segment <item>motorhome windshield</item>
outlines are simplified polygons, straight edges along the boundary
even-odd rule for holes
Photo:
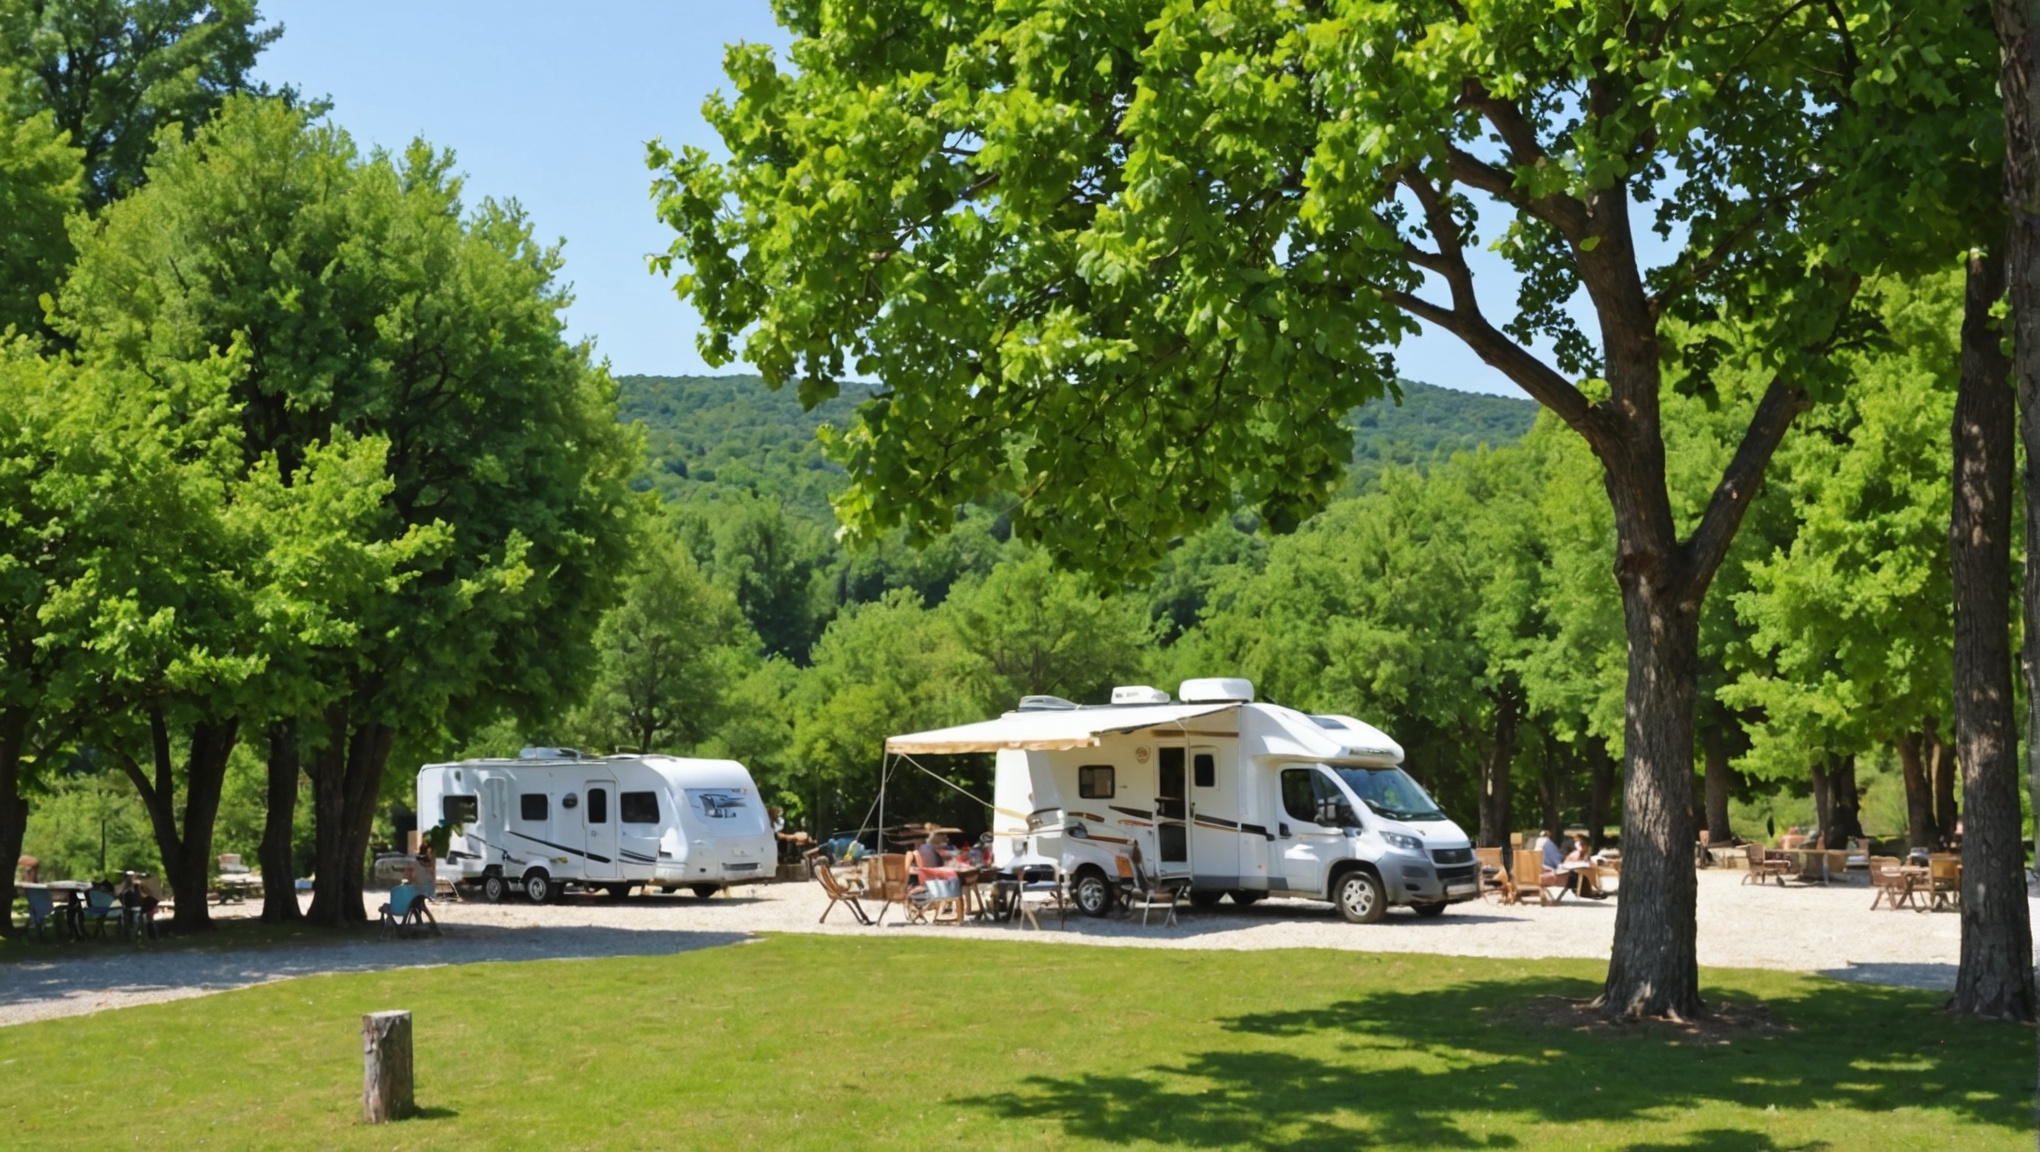
[[[1374,812],[1385,818],[1403,821],[1428,821],[1449,819],[1416,782],[1399,768],[1374,768],[1326,765]]]

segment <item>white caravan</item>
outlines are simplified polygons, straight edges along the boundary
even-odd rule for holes
[[[1117,857],[1138,844],[1144,865],[1158,877],[1188,880],[1192,903],[1208,907],[1226,894],[1242,905],[1272,894],[1330,900],[1350,922],[1373,923],[1392,905],[1407,905],[1426,916],[1479,895],[1479,875],[1469,838],[1400,767],[1404,749],[1380,731],[1352,717],[1305,713],[1253,700],[1253,685],[1241,678],[1184,681],[1179,702],[1146,685],[1114,689],[1112,705],[1079,706],[1056,698],[1031,697],[997,720],[889,739],[886,748],[894,754],[997,752],[993,826],[995,861],[1030,851],[1062,862],[1079,909],[1098,916],[1112,908]]]
[[[469,760],[421,767],[417,781],[417,809],[422,827],[445,823],[454,828],[437,875],[456,884],[478,884],[487,900],[500,901],[516,888],[537,904],[554,898],[568,885],[623,895],[635,884],[671,891],[684,886],[705,897],[728,886],[772,879],[776,869],[776,842],[758,789],[746,769],[735,761],[623,755],[586,759],[572,749],[528,748],[516,759]]]

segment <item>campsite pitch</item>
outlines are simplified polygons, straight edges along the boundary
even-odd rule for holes
[[[1307,950],[1240,952],[1031,947],[1021,942],[805,936],[665,956],[491,964],[310,977],[196,999],[14,1026],[0,1055],[0,1144],[51,1148],[129,1145],[260,1147],[911,1147],[1474,1148],[1549,1149],[2028,1148],[2032,1139],[2031,1030],[1940,1016],[1938,994],[1758,971],[1707,971],[1707,994],[1733,1005],[1724,1024],[1702,1029],[1599,1026],[1573,1005],[1596,990],[1601,965],[1576,961],[1506,961]],[[360,1015],[385,1008],[415,1013],[420,1117],[373,1131],[359,1125]]]

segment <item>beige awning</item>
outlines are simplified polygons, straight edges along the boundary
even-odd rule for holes
[[[1112,706],[1008,713],[998,719],[888,738],[885,746],[888,753],[919,754],[945,754],[1010,750],[1064,750],[1097,746],[1102,735],[1176,725],[1190,719],[1236,709],[1238,703],[1225,703]]]

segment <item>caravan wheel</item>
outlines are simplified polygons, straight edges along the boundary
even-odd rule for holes
[[[1217,906],[1224,897],[1225,893],[1221,891],[1209,890],[1192,890],[1189,894],[1189,901],[1192,907],[1201,910],[1208,910]]]
[[[550,901],[558,889],[544,870],[534,869],[523,878],[523,891],[532,904],[544,904]]]
[[[1078,872],[1073,888],[1073,899],[1079,910],[1092,917],[1103,917],[1112,910],[1116,902],[1116,893],[1106,879],[1102,871],[1093,866],[1087,866]]]
[[[484,900],[492,904],[501,903],[510,896],[510,882],[499,873],[491,872],[482,878],[481,889]]]

